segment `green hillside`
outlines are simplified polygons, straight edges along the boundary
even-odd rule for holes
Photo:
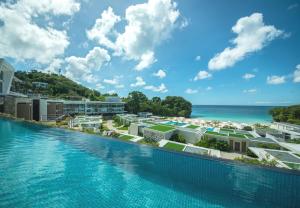
[[[16,77],[24,82],[20,83],[14,81],[13,86],[17,91],[25,93],[37,93],[51,97],[56,98],[77,98],[79,99],[83,97],[88,98],[91,100],[104,100],[105,94],[102,95],[101,93],[95,90],[92,90],[69,79],[62,75],[43,73],[44,72],[34,71],[27,72],[21,71],[14,72]],[[37,88],[32,85],[32,82],[43,82],[48,83],[48,87],[44,89],[42,88]]]
[[[294,106],[283,107],[279,107],[273,108],[270,112],[270,113],[272,116],[274,121],[281,122],[286,122],[294,124],[296,124],[300,125],[300,105],[292,105]]]

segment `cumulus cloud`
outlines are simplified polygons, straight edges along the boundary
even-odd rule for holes
[[[263,15],[260,13],[253,13],[252,15],[240,18],[237,22],[232,28],[232,31],[238,36],[230,42],[235,46],[225,48],[222,52],[217,54],[209,61],[208,68],[211,70],[221,70],[230,67],[234,66],[237,62],[243,60],[246,56],[263,48],[269,43],[276,38],[280,36],[284,36],[284,31],[276,29],[273,25],[266,25],[263,21]]]
[[[111,35],[116,34],[116,30],[115,32],[114,27],[121,19],[120,16],[115,15],[112,8],[110,6],[108,9],[103,11],[100,18],[96,20],[95,24],[94,25],[91,29],[86,31],[88,39],[98,41],[98,43],[110,48],[114,49],[115,48],[115,44],[108,37]]]
[[[7,3],[0,3],[0,20],[4,23],[0,28],[1,39],[0,44],[0,56],[5,57],[10,57],[19,60],[31,59],[43,64],[50,63],[55,58],[64,54],[65,49],[68,47],[69,43],[68,37],[66,31],[62,30],[62,31],[55,29],[52,26],[42,27],[34,22],[37,17],[49,15],[72,15],[80,9],[80,4],[73,0],[60,1],[58,0],[45,0],[41,1],[37,0],[21,0],[16,2],[10,1]]]
[[[149,85],[145,86],[144,89],[149,90],[156,92],[159,92],[164,93],[168,92],[168,90],[164,84],[162,83],[161,85],[156,87],[157,86]]]
[[[110,85],[116,85],[114,86],[120,85],[120,80],[121,76],[115,76],[111,79],[104,79],[103,82]]]
[[[212,90],[213,88],[210,86],[209,86],[205,89],[208,91]]]
[[[165,77],[166,77],[166,72],[163,70],[162,69],[158,70],[155,74],[154,72],[153,75],[160,78],[161,79]]]
[[[149,0],[148,2],[129,6],[126,10],[125,19],[127,22],[124,32],[118,35],[115,44],[116,48],[115,55],[123,55],[126,59],[138,61],[140,63],[136,66],[136,70],[142,70],[152,65],[155,61],[154,49],[158,45],[163,41],[169,38],[174,28],[179,27],[177,21],[180,15],[179,11],[176,8],[177,5],[170,0]]]
[[[143,78],[138,76],[137,78],[136,76],[136,82],[131,84],[130,86],[133,87],[140,87],[146,85],[146,83],[143,79]]]
[[[190,94],[194,94],[198,93],[198,90],[197,89],[193,89],[189,88],[185,90],[185,93]]]
[[[244,74],[242,78],[246,80],[249,80],[256,77],[255,76],[254,74],[247,73],[245,74]]]
[[[299,63],[296,67],[296,71],[295,69],[293,76],[293,81],[296,83],[300,82],[300,65]]]
[[[90,83],[96,82],[99,80],[94,76],[94,72],[96,72],[100,70],[103,65],[110,61],[111,58],[107,50],[104,49],[99,47],[94,47],[93,49],[89,51],[87,55],[85,57],[81,57],[71,56],[66,58],[65,60],[67,64],[66,69],[65,75],[68,77],[77,81],[83,80]]]
[[[64,62],[64,60],[60,59],[54,59],[49,66],[45,69],[43,70],[49,73],[54,73],[58,74],[62,71],[60,71]]]
[[[212,77],[212,73],[211,75],[209,72],[202,70],[204,71],[199,71],[197,75],[194,77],[194,81],[200,80],[207,79]]]
[[[154,52],[150,51],[148,51],[141,55],[140,60],[140,62],[135,66],[135,70],[140,71],[144,69],[149,67],[151,65],[157,61],[154,56]]]
[[[248,90],[243,90],[243,93],[256,93],[257,91],[257,89],[246,89]]]
[[[96,89],[100,90],[101,89],[105,89],[105,85],[104,87],[101,83],[97,83],[96,85]]]
[[[285,83],[286,76],[285,78],[285,76],[281,76],[271,75],[273,76],[268,76],[267,79],[267,84],[276,85]]]

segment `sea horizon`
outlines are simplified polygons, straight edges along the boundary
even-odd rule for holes
[[[247,105],[192,105],[192,109],[191,118],[197,118],[205,120],[229,121],[233,122],[253,124],[258,123],[263,123],[268,124],[272,122],[272,117],[269,113],[270,110],[275,107],[282,107],[280,106],[257,106],[251,105],[253,106]]]

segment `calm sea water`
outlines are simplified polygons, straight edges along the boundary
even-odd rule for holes
[[[299,207],[300,201],[300,175],[294,172],[290,172],[266,169],[199,157],[193,157],[134,144],[131,144],[81,133],[58,129],[42,127],[34,125],[0,119],[0,207],[99,207],[103,208],[150,207],[168,207],[172,208],[187,207],[244,207]]]
[[[217,105],[194,105],[193,104],[191,117],[194,118],[200,118],[206,120],[232,121],[237,122],[243,122],[252,124],[255,123],[268,123],[272,121],[272,117],[269,113],[270,109],[275,108],[272,106],[231,106],[225,105],[227,106]]]

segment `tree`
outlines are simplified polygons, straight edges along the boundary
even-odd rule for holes
[[[293,105],[295,106],[283,107],[278,107],[271,109],[269,113],[272,115],[274,121],[281,122],[286,122],[294,124],[296,124],[300,125],[300,105]]]
[[[129,93],[127,99],[125,99],[127,103],[125,107],[126,107],[126,110],[131,113],[135,113],[135,114],[141,111],[142,108],[144,110],[146,108],[145,103],[149,102],[148,101],[148,98],[142,92],[136,91],[132,91],[134,92]]]

